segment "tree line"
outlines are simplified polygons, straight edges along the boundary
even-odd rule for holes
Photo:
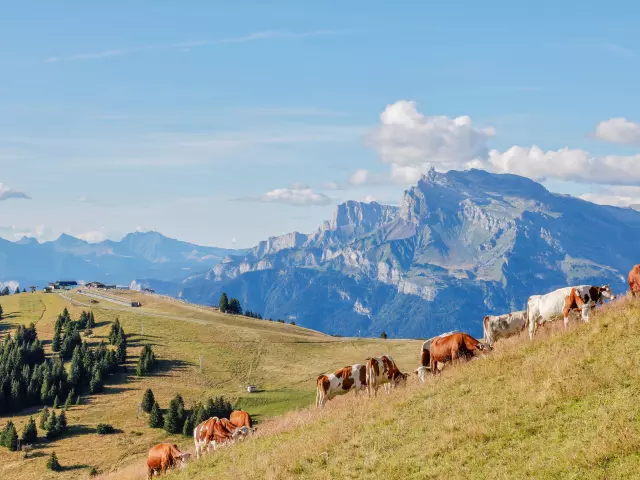
[[[230,300],[224,291],[221,295],[218,305],[219,311],[223,313],[227,313],[235,315],[243,315],[243,312],[241,304],[239,300],[232,297]],[[244,311],[244,316],[261,320],[263,319],[262,315],[250,310]],[[275,321],[279,323],[286,323],[285,320],[280,319],[276,320],[269,318],[265,320],[271,321]],[[296,322],[291,320],[290,324],[295,326]]]
[[[0,296],[7,296],[11,294],[12,293],[7,285],[4,288],[0,290]],[[16,289],[13,293],[15,294],[26,293],[26,289],[23,289],[21,292],[19,287],[16,287]]]

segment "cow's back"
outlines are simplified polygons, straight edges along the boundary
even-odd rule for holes
[[[237,427],[241,427],[245,426],[252,429],[252,421],[250,416],[247,412],[240,410],[231,412],[229,420]]]

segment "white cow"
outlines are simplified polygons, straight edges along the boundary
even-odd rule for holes
[[[523,311],[519,311],[501,315],[493,316],[488,315],[484,317],[483,325],[484,327],[484,340],[489,346],[493,346],[496,341],[501,338],[507,338],[519,333],[525,328],[527,319],[527,310]]]
[[[569,315],[572,310],[580,310],[583,322],[588,322],[590,311],[594,308],[596,304],[601,303],[605,298],[613,300],[615,297],[608,285],[601,286],[583,285],[578,286],[562,288],[545,295],[534,295],[529,298],[527,306],[527,321],[529,329],[529,336],[533,340],[537,326],[545,323],[562,314],[564,318],[564,324],[566,329],[569,319]]]

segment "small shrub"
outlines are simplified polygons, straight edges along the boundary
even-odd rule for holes
[[[92,476],[97,476],[99,472],[98,471],[96,468],[92,466],[89,470],[89,476],[94,477]]]
[[[57,472],[61,470],[61,466],[55,453],[56,452],[52,452],[48,460],[46,465],[49,470],[55,471]]]
[[[115,433],[115,430],[113,426],[109,424],[101,424],[103,423],[97,425],[97,433],[101,435],[106,435]]]

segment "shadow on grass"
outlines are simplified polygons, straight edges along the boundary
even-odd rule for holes
[[[74,425],[70,425],[67,431],[63,437],[72,437],[92,434],[96,433],[96,429],[97,428],[82,424],[78,424]]]
[[[61,466],[60,471],[63,472],[72,471],[90,468],[90,466],[86,464],[77,464],[75,465],[65,466]]]

